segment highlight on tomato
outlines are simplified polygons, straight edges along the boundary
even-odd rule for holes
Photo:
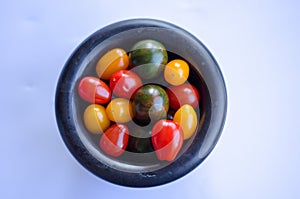
[[[177,110],[182,106],[185,104],[188,104],[195,108],[197,107],[199,103],[200,97],[199,93],[197,89],[194,85],[188,83],[184,83],[184,84],[177,86],[171,86],[170,88],[166,89],[166,91],[168,95],[170,103],[170,107],[175,110]]]
[[[184,60],[178,59],[176,59],[171,61],[165,66],[164,73],[164,77],[166,81],[172,85],[177,86],[182,84],[188,79],[189,75],[189,65]]]
[[[152,131],[152,144],[158,159],[161,160],[172,161],[175,159],[183,144],[183,137],[184,137],[182,129],[179,124],[173,121],[169,120],[160,120],[153,126]]]
[[[129,70],[120,70],[112,75],[110,78],[110,83],[109,81],[110,88],[112,91],[114,95],[125,98],[130,99],[139,88],[142,87],[143,84],[141,78],[135,73]]]
[[[98,104],[105,104],[109,102],[111,98],[111,90],[106,83],[101,80],[98,78],[90,76],[85,76],[87,77],[82,78],[78,85],[78,93],[81,98],[88,102]]]
[[[107,129],[101,137],[99,144],[99,147],[107,154],[111,156],[116,157],[120,156],[125,150],[128,144],[129,136],[129,132],[128,127],[123,124],[114,124]]]

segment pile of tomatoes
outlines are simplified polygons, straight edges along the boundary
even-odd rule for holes
[[[78,86],[78,94],[85,101],[90,103],[85,109],[83,115],[83,120],[86,128],[90,133],[100,135],[99,146],[102,151],[110,156],[117,157],[121,155],[127,150],[141,153],[154,151],[159,160],[173,161],[176,157],[182,147],[184,141],[190,138],[196,131],[198,124],[198,115],[195,110],[198,106],[199,102],[199,93],[195,86],[191,85],[187,80],[190,72],[189,64],[184,59],[178,59],[168,60],[168,53],[165,47],[160,42],[153,40],[143,40],[136,43],[128,54],[122,48],[116,48],[107,52],[99,59],[95,68],[98,76],[86,76],[80,79]],[[142,135],[137,133],[141,130],[146,128],[150,130],[146,134]],[[130,128],[129,124],[136,124],[135,128]],[[162,79],[165,84],[157,84]]]

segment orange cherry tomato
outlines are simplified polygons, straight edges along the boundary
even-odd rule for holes
[[[189,67],[187,63],[183,60],[177,59],[169,62],[166,66],[164,72],[164,77],[166,81],[172,85],[177,86],[182,84],[188,79],[189,73]]]
[[[111,50],[102,56],[99,60],[96,66],[96,71],[98,75],[101,79],[108,80],[110,79],[111,75],[119,71],[127,68],[129,64],[129,59],[126,53],[123,49],[117,48]]]
[[[122,98],[116,98],[112,100],[111,101],[106,108],[106,112],[109,119],[114,122],[121,123],[125,123],[130,121],[131,120],[132,120],[133,115],[132,108],[132,104],[129,100]]]
[[[173,121],[178,123],[181,127],[183,131],[184,135],[184,140],[185,140],[191,137],[195,132],[197,126],[198,120],[197,115],[194,109],[191,105],[187,104],[185,104],[177,110],[174,116]]]
[[[106,130],[110,125],[110,121],[107,116],[105,108],[103,106],[96,104],[91,104],[85,109],[84,114],[84,124],[88,131],[94,134],[100,134]]]

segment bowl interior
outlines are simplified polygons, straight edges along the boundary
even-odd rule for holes
[[[177,159],[183,155],[187,156],[192,154],[191,150],[191,145],[195,145],[199,148],[207,137],[207,132],[211,119],[211,103],[210,92],[202,74],[202,70],[207,64],[205,56],[206,56],[191,38],[184,37],[181,33],[171,29],[155,27],[140,27],[118,33],[95,45],[79,64],[80,66],[75,78],[77,82],[72,92],[72,103],[73,117],[75,120],[75,126],[78,134],[82,142],[86,148],[97,160],[110,167],[118,170],[132,173],[149,172],[161,169],[169,165],[169,162],[159,161],[156,157],[154,152],[146,153],[134,153],[127,150],[121,157],[115,158],[105,155],[98,146],[100,136],[89,133],[84,126],[83,119],[83,111],[90,104],[81,100],[77,92],[77,86],[81,78],[85,76],[97,76],[95,69],[97,61],[108,51],[114,48],[121,48],[128,52],[133,45],[137,42],[144,39],[153,39],[162,43],[166,48],[168,52],[169,60],[177,58],[181,58],[187,61],[190,66],[190,75],[188,81],[198,89],[200,96],[200,100],[199,105],[196,109],[199,121],[196,133],[189,139],[185,141],[183,147],[177,157]],[[168,87],[169,85],[163,81],[163,76],[153,80],[150,80],[146,83],[153,83]],[[128,124],[133,131],[145,128],[132,123]],[[205,156],[205,152],[201,155]]]

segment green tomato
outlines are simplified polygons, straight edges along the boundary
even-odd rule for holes
[[[133,102],[132,106],[135,121],[139,124],[142,125],[147,125],[152,121],[156,121],[161,119],[166,118],[169,107],[169,99],[167,94],[164,89],[159,86],[150,84],[142,87],[136,92],[133,98]]]
[[[132,48],[129,55],[130,63],[131,67],[133,67],[135,72],[141,77],[145,79],[150,79],[156,77],[163,71],[164,67],[167,63],[168,59],[168,55],[165,47],[160,42],[153,40],[144,40],[137,42]]]

